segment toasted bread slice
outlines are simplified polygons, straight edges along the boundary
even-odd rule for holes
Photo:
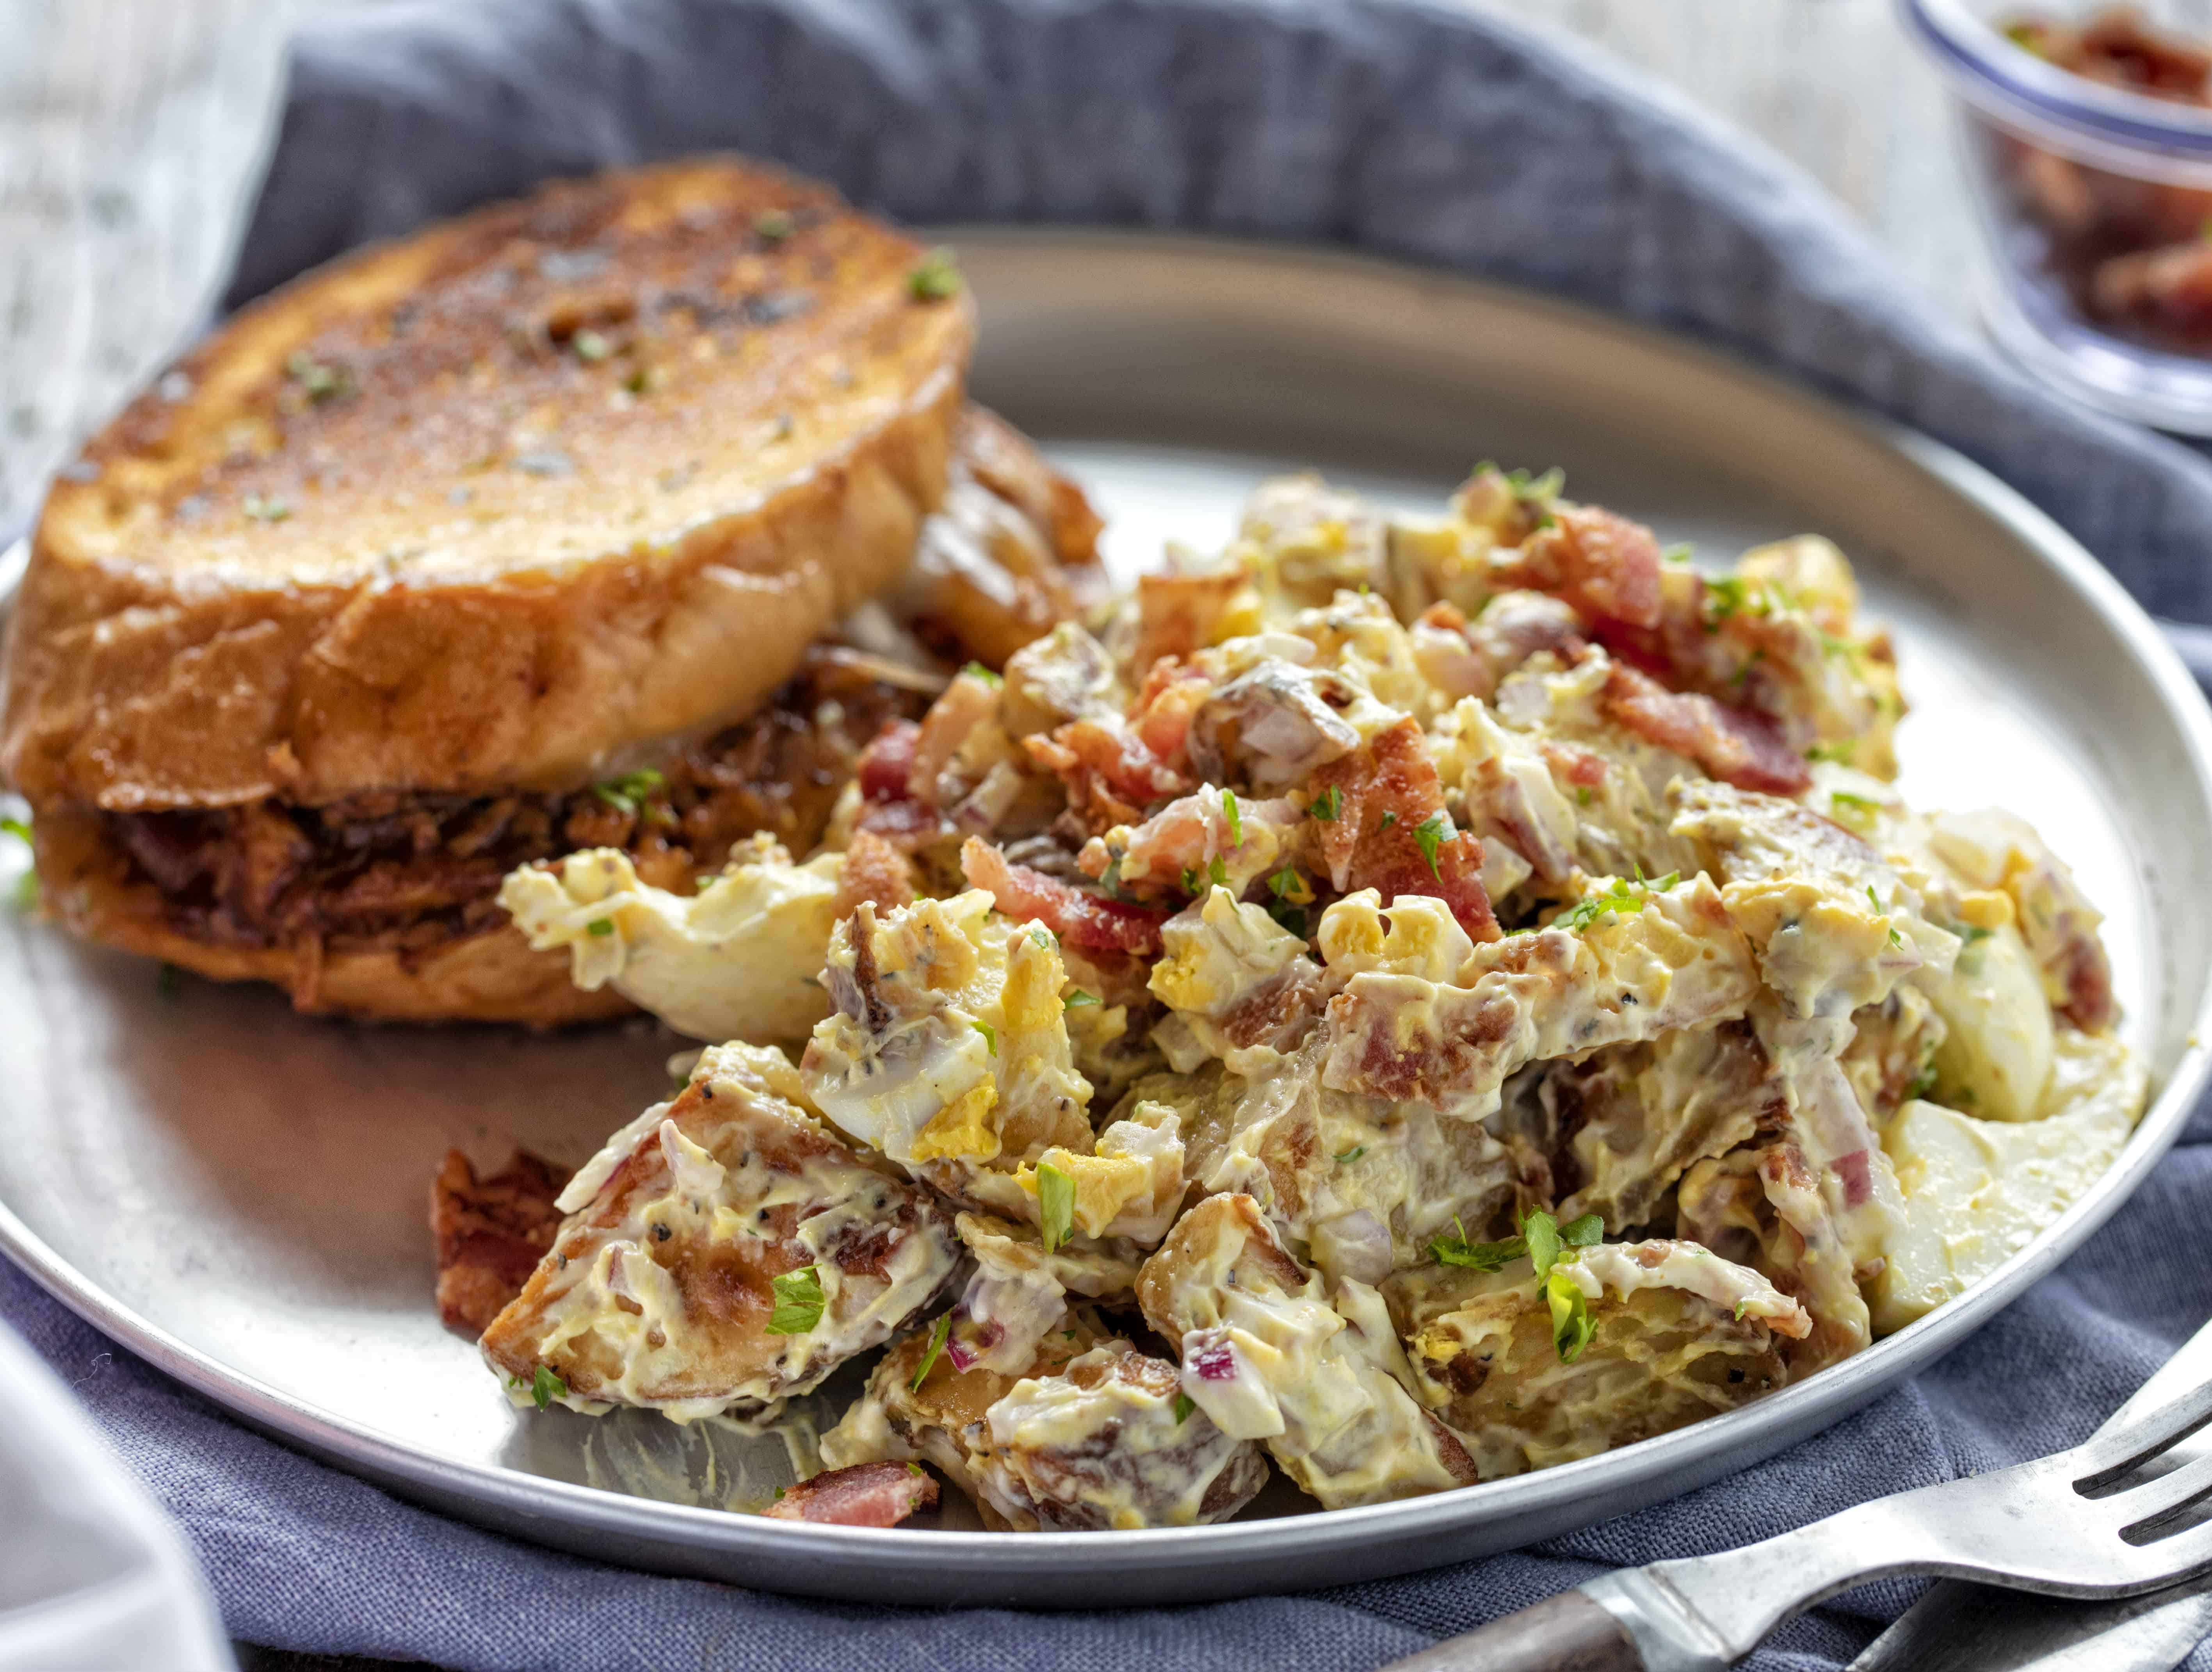
[[[637,781],[543,795],[384,793],[308,808],[273,798],[225,808],[115,812],[63,800],[40,810],[35,840],[45,901],[76,933],[222,980],[267,980],[286,988],[301,1010],[398,1021],[514,1021],[548,1027],[604,1018],[630,1008],[611,988],[591,993],[572,985],[565,952],[533,952],[495,902],[507,870],[584,847],[621,847],[654,885],[687,892],[696,875],[722,865],[733,842],[762,830],[802,854],[817,844],[865,747],[887,721],[918,719],[945,678],[924,666],[824,641],[809,648],[796,676],[738,724],[656,755]],[[1097,591],[1097,521],[1078,490],[1004,422],[971,405],[962,416],[944,506],[929,518],[890,610],[875,611],[885,650],[918,658],[917,636],[955,665],[974,659],[990,662],[1075,611]]]
[[[49,498],[11,626],[0,769],[42,811],[64,801],[117,812],[231,806],[270,796],[308,806],[365,793],[560,789],[611,775],[653,741],[713,728],[751,709],[786,679],[817,633],[894,579],[941,492],[974,329],[970,303],[913,241],[847,207],[831,191],[757,164],[695,159],[555,185],[330,264],[240,313],[94,439]]]

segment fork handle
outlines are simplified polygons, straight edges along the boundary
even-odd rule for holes
[[[1452,1638],[1383,1669],[1383,1672],[1645,1672],[1645,1661],[1618,1620],[1581,1590],[1571,1590],[1467,1634]]]

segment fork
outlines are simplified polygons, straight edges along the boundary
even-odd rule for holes
[[[2212,1419],[2212,1383],[2204,1383],[2064,1453],[1864,1503],[1796,1530],[1739,1549],[1616,1572],[1395,1663],[1385,1672],[1722,1672],[1784,1620],[1844,1590],[1881,1578],[1933,1573],[2053,1596],[2100,1598],[2148,1592],[2212,1567],[2212,1523],[2191,1523],[2187,1512],[2212,1491],[2212,1452],[2148,1480],[2128,1478]]]

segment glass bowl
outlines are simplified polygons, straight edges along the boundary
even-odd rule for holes
[[[2091,8],[1972,0],[1900,0],[1906,24],[1929,50],[1958,98],[1969,175],[1992,258],[1980,289],[1990,330],[2012,355],[2068,392],[2120,415],[2184,435],[2212,435],[2212,110],[2087,79],[2038,56],[2005,33],[2013,20],[2028,15],[2079,23]],[[2144,7],[2153,23],[2212,46],[2212,21],[2199,6]]]

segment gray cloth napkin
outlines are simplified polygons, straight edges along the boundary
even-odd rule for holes
[[[1746,138],[1596,60],[1504,22],[1415,4],[1267,0],[407,0],[322,16],[298,43],[283,129],[232,290],[242,301],[340,249],[565,172],[700,149],[742,149],[830,179],[860,203],[910,220],[1085,221],[1331,243],[1523,283],[1692,333],[1913,424],[1986,464],[2058,518],[2160,614],[2212,621],[2212,470],[2184,448],[2066,405],[1998,364],[1934,299],[1916,293],[1818,190]],[[294,1649],[432,1660],[457,1669],[799,1668],[1365,1669],[1556,1591],[1604,1567],[1728,1547],[1877,1495],[2002,1464],[2081,1438],[2212,1310],[2212,1270],[2187,1228],[2212,1220],[2212,1119],[2201,1113],[2183,1146],[2085,1250],[1932,1372],[1811,1442],[1735,1480],[1525,1552],[1391,1583],[1192,1608],[1086,1614],[937,1614],[814,1603],[635,1573],[537,1550],[422,1512],[250,1433],[80,1324],[12,1270],[0,1270],[0,1310],[70,1382],[191,1536],[238,1636]],[[1840,1665],[1914,1594],[1897,1583],[1867,1587],[1787,1627],[1749,1663],[1765,1672]]]

